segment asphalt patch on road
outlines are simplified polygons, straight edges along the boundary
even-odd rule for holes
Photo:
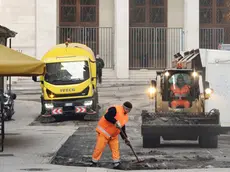
[[[161,148],[147,151],[139,147],[134,147],[139,158],[144,161],[142,163],[138,163],[128,147],[124,143],[120,138],[120,149],[122,162],[123,166],[123,170],[139,170],[162,169],[183,169],[206,168],[230,168],[230,161],[220,161],[215,159],[215,157],[207,153],[205,149],[195,148],[197,151],[175,153],[173,154],[168,151],[164,151],[164,148]],[[91,157],[94,148],[96,137],[95,128],[97,123],[93,123],[89,125],[80,126],[78,130],[71,136],[68,139],[59,150],[56,154],[51,163],[53,164],[71,166],[82,166],[87,167],[90,165]],[[107,145],[100,161],[100,167],[105,168],[112,168],[112,162],[111,153]]]

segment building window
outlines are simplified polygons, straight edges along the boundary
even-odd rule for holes
[[[206,24],[211,24],[213,20],[213,9],[212,0],[200,0],[200,22]]]
[[[216,10],[216,22],[219,24],[230,24],[230,1],[228,0],[217,0],[216,5],[217,9]]]
[[[219,44],[220,43],[224,42],[229,44],[230,42],[230,35],[229,37],[230,29],[230,0],[200,0],[200,29],[201,27],[200,34],[200,47],[202,48],[206,48],[217,49]]]
[[[203,25],[226,25],[230,24],[230,0],[200,0],[200,24]]]
[[[130,26],[157,26],[162,27],[166,26],[167,20],[167,0],[130,0]]]
[[[72,23],[76,22],[76,0],[60,0],[60,22],[63,23]]]
[[[167,27],[167,0],[130,0],[130,30],[129,34],[130,38],[129,40],[130,44],[129,49],[129,65],[130,69],[139,69],[143,68],[154,69],[158,68],[158,69],[166,67],[166,60],[167,58],[166,53],[167,47],[166,49],[167,43],[167,29],[164,27]]]
[[[59,15],[60,21],[60,26],[98,26],[99,4],[99,0],[59,0],[59,4],[60,16]]]

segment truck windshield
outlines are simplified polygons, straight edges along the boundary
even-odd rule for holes
[[[192,82],[192,76],[186,73],[177,73],[175,74],[174,74],[170,77],[168,81],[169,81],[169,85],[174,87],[178,86],[179,87],[183,87],[185,85],[191,86]]]
[[[46,70],[47,72],[45,76],[45,81],[55,85],[61,85],[78,84],[85,81],[90,77],[89,73],[89,69],[88,62],[86,61],[79,61],[77,62],[66,62],[52,63],[46,64]]]

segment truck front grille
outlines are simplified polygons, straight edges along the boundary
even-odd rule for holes
[[[68,107],[63,107],[63,111],[75,111],[75,107],[73,106],[66,106]]]

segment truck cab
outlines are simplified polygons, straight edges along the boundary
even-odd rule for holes
[[[59,116],[82,116],[86,119],[92,120],[98,118],[98,97],[96,75],[96,64],[94,55],[91,49],[86,46],[82,44],[69,43],[67,44],[62,44],[58,45],[46,53],[42,59],[46,65],[46,71],[44,75],[40,77],[40,82],[42,93],[41,98],[42,112],[42,116],[47,118],[48,117],[55,119]],[[38,79],[33,78],[34,82]]]

